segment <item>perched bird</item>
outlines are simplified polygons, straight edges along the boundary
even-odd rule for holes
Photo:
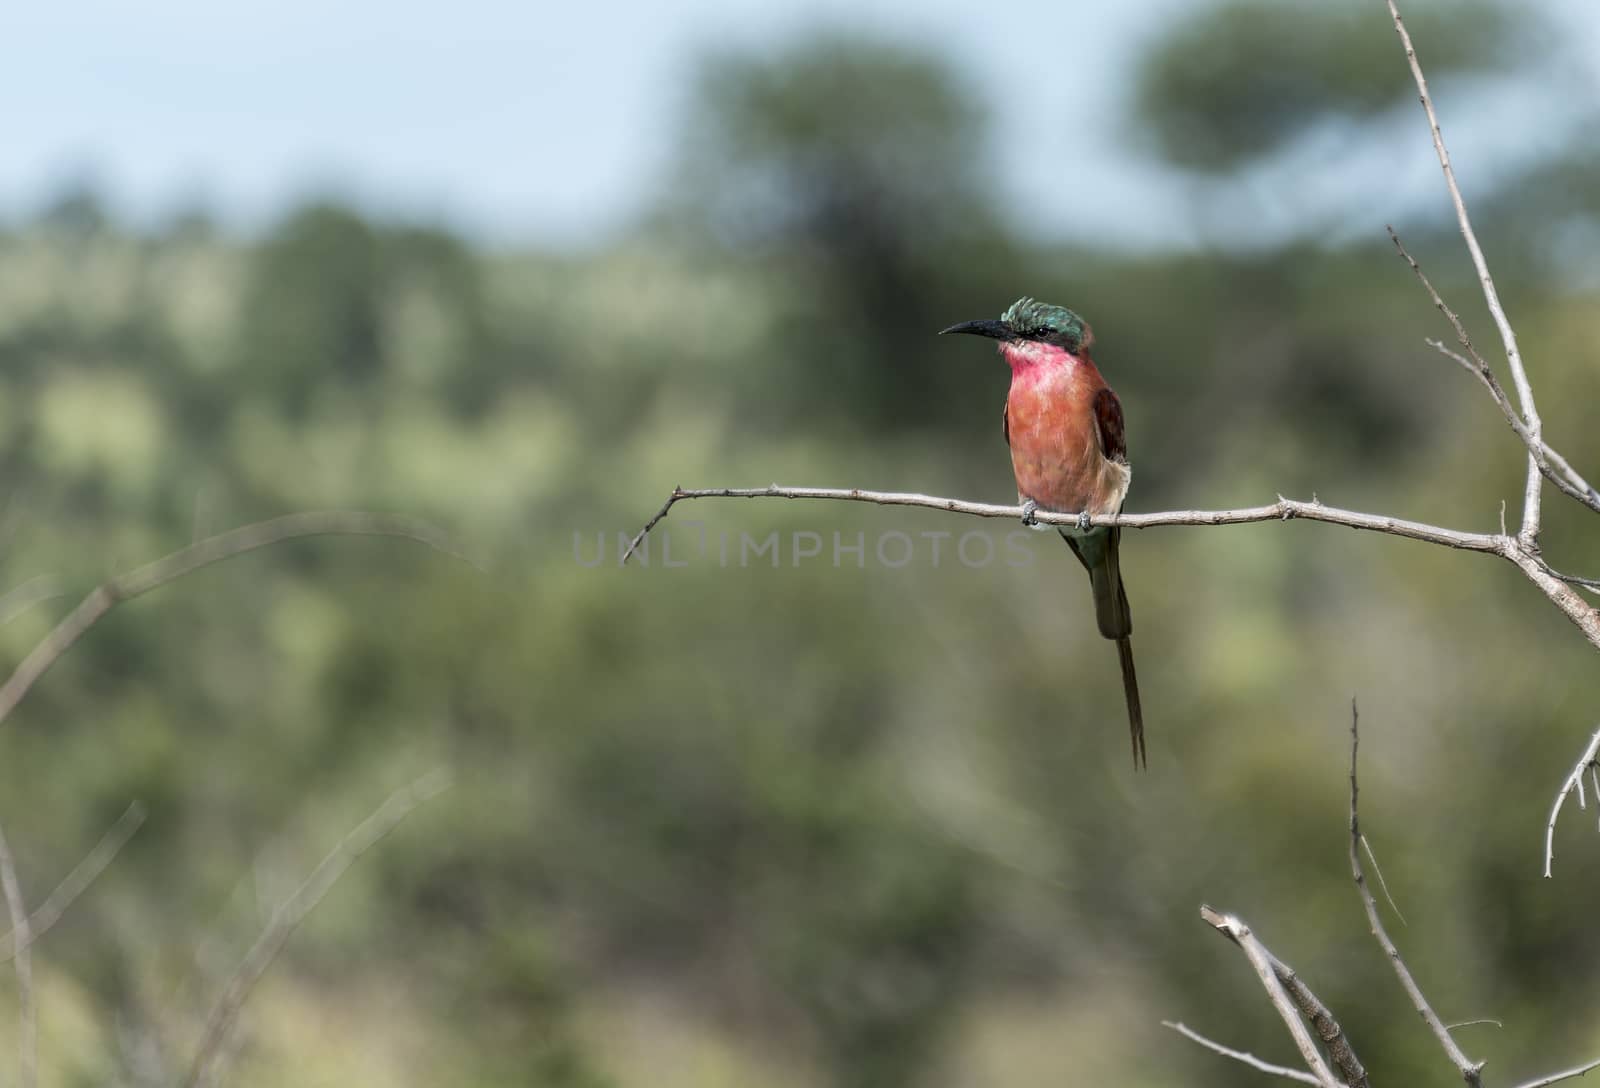
[[[1093,336],[1089,325],[1072,310],[1023,297],[1006,310],[999,320],[968,321],[941,331],[994,338],[1013,373],[1003,419],[1025,524],[1036,527],[1035,510],[1079,514],[1078,524],[1057,530],[1089,573],[1099,632],[1117,643],[1136,767],[1145,762],[1143,721],[1130,638],[1133,625],[1119,565],[1120,529],[1090,526],[1089,517],[1121,512],[1131,479],[1120,402],[1089,357]]]

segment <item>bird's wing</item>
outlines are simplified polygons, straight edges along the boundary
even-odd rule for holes
[[[1123,464],[1127,464],[1127,452],[1122,411],[1118,397],[1109,387],[1103,387],[1096,393],[1093,403],[1093,410],[1099,433],[1102,452],[1110,460]]]
[[[1003,434],[1008,447],[1010,446],[1009,429],[1009,402],[1007,401],[1003,406],[1002,418],[1003,424]]]

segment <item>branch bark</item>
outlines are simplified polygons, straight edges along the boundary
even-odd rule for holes
[[[1168,526],[1214,526],[1297,520],[1315,521],[1412,539],[1463,550],[1503,554],[1508,537],[1491,534],[1465,532],[1403,519],[1328,506],[1315,499],[1308,501],[1279,498],[1274,504],[1225,510],[1191,510],[1091,516],[1088,520],[1092,526],[1116,526],[1139,529]],[[852,501],[882,505],[919,507],[984,518],[1021,519],[1023,512],[1019,505],[992,504],[916,493],[877,491],[855,488],[788,487],[775,484],[762,488],[674,488],[663,506],[636,535],[620,559],[624,564],[677,502],[713,498],[771,498]],[[1041,525],[1073,526],[1079,524],[1079,514],[1038,511],[1032,517]]]
[[[1221,913],[1208,906],[1200,907],[1201,918],[1239,947],[1255,970],[1269,998],[1288,1029],[1315,1082],[1328,1088],[1345,1088],[1334,1076],[1307,1030],[1299,1011],[1291,999],[1279,972],[1288,970],[1254,935],[1250,928],[1234,915]]]
[[[1277,502],[1263,506],[1225,510],[1192,510],[1091,516],[1089,524],[1140,529],[1163,526],[1218,526],[1277,521],[1308,520],[1401,537],[1437,545],[1498,556],[1515,564],[1579,629],[1594,647],[1600,650],[1600,611],[1576,592],[1537,553],[1526,548],[1518,538],[1503,534],[1472,533],[1393,517],[1327,506],[1314,499],[1310,502],[1279,497]],[[875,491],[857,488],[787,487],[773,484],[763,488],[674,488],[661,508],[649,519],[620,557],[624,564],[678,502],[698,499],[725,498],[855,501],[881,505],[919,507],[986,518],[1022,518],[1022,507],[977,502],[917,493]],[[1078,514],[1037,511],[1033,517],[1039,524],[1071,526],[1079,523]]]

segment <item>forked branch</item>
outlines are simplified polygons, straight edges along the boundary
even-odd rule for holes
[[[1254,935],[1253,931],[1236,916],[1219,912],[1208,906],[1202,906],[1199,913],[1205,921],[1240,948],[1254,969],[1271,1002],[1283,1020],[1315,1083],[1331,1088],[1345,1088],[1334,1076],[1301,1017],[1305,1009],[1301,1003],[1311,994],[1294,972],[1274,956]],[[1314,1006],[1331,1026],[1331,1034],[1342,1043],[1341,1051],[1350,1067],[1343,1069],[1352,1088],[1367,1088],[1365,1075],[1338,1026],[1321,1002],[1310,996]]]
[[[1536,437],[1519,415],[1491,367],[1474,345],[1457,314],[1442,298],[1416,260],[1405,248],[1392,226],[1387,230],[1399,254],[1409,265],[1436,308],[1446,317],[1466,355],[1462,355],[1436,340],[1428,339],[1426,343],[1459,365],[1483,385],[1513,431],[1522,442],[1542,475],[1566,495],[1596,512],[1600,512],[1600,494],[1563,456],[1540,437]]]
[[[1519,538],[1529,550],[1536,546],[1540,525],[1540,468],[1534,451],[1542,448],[1542,426],[1531,385],[1518,346],[1516,336],[1502,305],[1458,185],[1420,62],[1395,1],[1387,0],[1394,27],[1401,40],[1430,128],[1433,143],[1457,217],[1457,221],[1482,289],[1486,305],[1500,334],[1518,397],[1529,449],[1522,519]]]
[[[1549,879],[1552,875],[1555,826],[1559,815],[1569,795],[1576,791],[1580,810],[1586,807],[1583,779],[1586,773],[1590,775],[1595,794],[1597,807],[1600,807],[1600,730],[1598,728],[1556,795],[1547,824],[1546,835],[1544,876]]]

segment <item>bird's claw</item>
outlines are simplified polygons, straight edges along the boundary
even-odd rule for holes
[[[1021,505],[1021,521],[1024,526],[1030,528],[1038,528],[1038,523],[1035,515],[1039,506],[1033,499],[1025,499]]]
[[[1085,533],[1089,532],[1092,527],[1091,516],[1087,511],[1083,511],[1078,514],[1076,525],[1079,531]]]

